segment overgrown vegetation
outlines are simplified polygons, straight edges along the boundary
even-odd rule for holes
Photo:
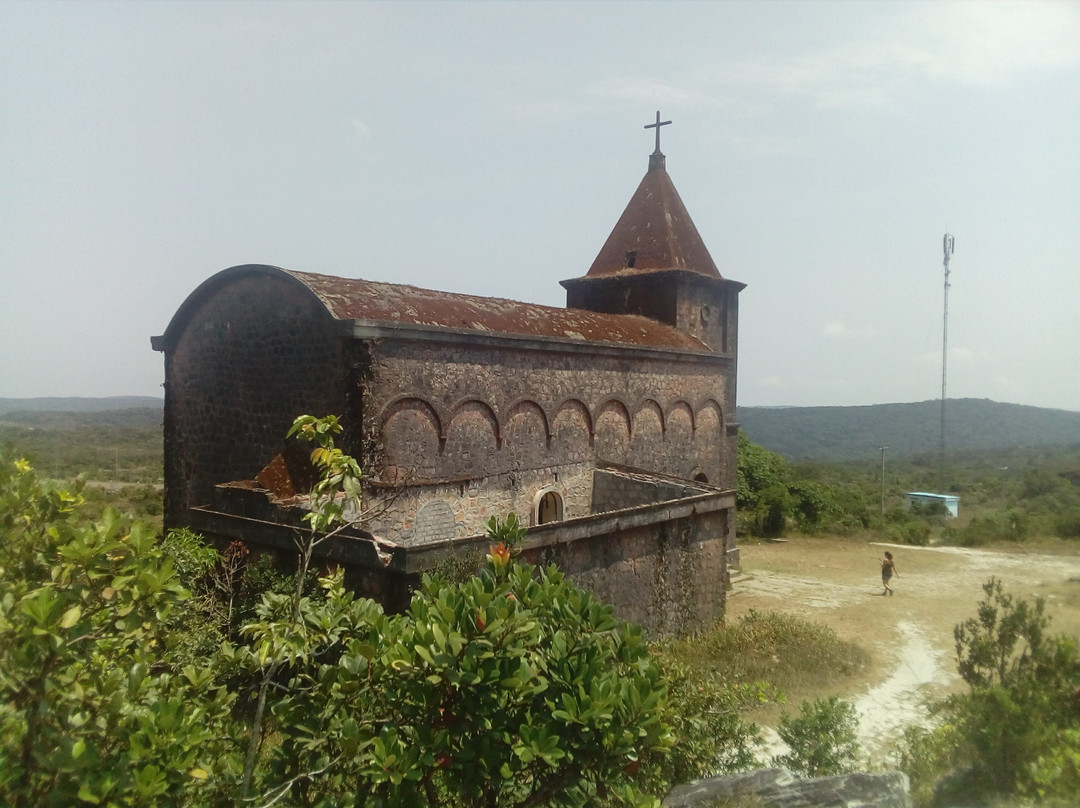
[[[719,624],[691,636],[661,640],[654,646],[669,682],[672,702],[677,707],[675,721],[679,740],[673,751],[672,782],[682,782],[707,776],[753,768],[761,750],[758,729],[751,721],[761,708],[784,701],[786,694],[810,693],[857,675],[870,663],[865,650],[838,637],[832,629],[786,615],[752,611],[732,625]],[[829,750],[839,728],[832,719],[840,717],[839,711],[801,735],[807,742]],[[795,759],[790,763],[799,773],[808,774]],[[848,760],[847,753],[830,751]]]
[[[934,706],[937,723],[932,729],[909,728],[901,764],[910,776],[918,804],[932,806],[953,804],[960,796],[1019,795],[1048,804],[1073,805],[1080,794],[1080,734],[1076,729],[1080,714],[1080,658],[1075,637],[1050,633],[1044,600],[1026,601],[1007,593],[999,580],[992,578],[983,586],[985,598],[978,604],[976,616],[956,626],[954,631],[959,672],[969,689]]]
[[[315,581],[305,571],[317,546],[355,514],[360,469],[333,445],[334,419],[301,419],[293,432],[314,442],[313,459],[323,472],[306,533],[299,537],[299,572],[285,575],[237,543],[217,552],[188,531],[174,531],[158,542],[150,529],[106,509],[99,521],[86,518],[83,485],[69,489],[39,481],[27,461],[0,452],[0,579],[0,645],[9,650],[0,665],[0,798],[12,805],[124,804],[437,805],[651,805],[674,782],[753,766],[758,732],[744,712],[775,695],[776,659],[792,656],[787,670],[862,664],[826,631],[771,615],[752,615],[730,630],[719,626],[697,638],[648,646],[638,629],[615,619],[610,608],[571,584],[555,569],[534,569],[510,557],[523,531],[512,516],[488,523],[493,549],[477,575],[458,571],[456,582],[428,575],[406,614],[393,616],[345,591],[339,572]],[[704,665],[695,644],[716,656]]]
[[[867,653],[857,645],[840,639],[833,629],[788,615],[753,610],[730,626],[717,626],[689,637],[668,640],[663,643],[664,652],[688,665],[722,672],[725,681],[746,684],[769,682],[775,692],[805,692],[859,673],[870,663]]]
[[[854,706],[836,696],[801,702],[798,715],[782,714],[777,733],[791,751],[773,758],[774,764],[809,777],[822,777],[846,773],[854,770],[858,760],[859,746],[857,739],[858,721]]]
[[[1021,542],[1036,538],[1080,539],[1080,446],[1007,451],[992,456],[963,454],[949,462],[946,490],[961,497],[961,518],[948,519],[942,505],[909,508],[902,497],[905,491],[936,490],[939,465],[924,458],[889,465],[883,487],[879,462],[851,463],[840,465],[794,464],[756,444],[740,432],[738,466],[739,533],[744,536],[776,537],[792,531],[806,534],[869,535],[899,543],[926,545],[933,541],[964,546],[984,546],[992,543]]]
[[[340,573],[322,578],[320,598],[307,595],[301,582],[289,593],[264,593],[239,642],[228,642],[222,615],[205,609],[219,560],[181,535],[160,546],[149,531],[109,513],[101,524],[81,524],[74,516],[81,495],[39,484],[27,462],[0,457],[0,507],[5,541],[0,546],[0,642],[6,650],[0,667],[0,799],[12,805],[206,805],[252,798],[256,804],[478,805],[656,805],[647,790],[663,783],[665,751],[672,743],[665,686],[639,630],[613,618],[610,608],[570,584],[554,569],[536,570],[513,561],[505,544],[495,545],[482,574],[456,585],[428,577],[405,615],[385,616],[377,605],[345,592]],[[223,639],[217,654],[205,655],[176,640],[195,624]]]
[[[158,407],[94,412],[41,412],[7,413],[0,416],[0,445],[11,443],[18,445],[40,475],[49,479],[69,480],[79,476],[101,483],[135,483],[158,486],[163,478],[162,410]]]
[[[648,804],[671,783],[751,767],[758,748],[754,711],[784,693],[809,694],[865,667],[866,656],[821,627],[780,615],[751,613],[736,624],[652,645],[557,573],[518,565],[509,555],[521,526],[493,519],[490,558],[454,562],[427,579],[408,614],[393,618],[343,590],[339,576],[294,575],[234,544],[218,553],[184,530],[155,541],[156,530],[117,516],[110,504],[152,520],[161,502],[154,485],[57,487],[39,482],[27,462],[7,454],[0,472],[0,645],[8,650],[0,661],[0,797],[13,804],[231,804],[247,793],[253,804],[333,805],[349,796],[363,804]],[[968,691],[935,707],[936,729],[908,731],[904,766],[922,805],[978,790],[1071,805],[1080,791],[1080,733],[1077,729],[1080,664],[1074,639],[1051,635],[1041,602],[1016,601],[992,580],[974,618],[957,627],[957,654]],[[938,470],[931,461],[890,465],[884,517],[878,463],[797,467],[740,436],[739,479],[740,530],[773,536],[785,531],[854,533],[918,544],[940,539],[970,546],[1040,537],[1080,538],[1080,451],[1069,447],[960,458],[949,465],[950,490],[962,495],[962,519],[947,521],[939,509],[907,510],[896,493],[926,487]],[[791,752],[779,761],[807,775],[842,769],[852,762],[850,704],[825,698],[805,702],[780,725]],[[298,421],[316,441],[328,488],[300,557],[343,521],[360,470],[333,447],[330,421]],[[49,476],[68,477],[63,461],[55,458]],[[574,782],[561,803],[552,783]]]

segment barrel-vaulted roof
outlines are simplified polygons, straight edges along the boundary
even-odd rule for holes
[[[584,341],[698,351],[709,350],[698,338],[643,316],[606,314],[536,305],[516,301],[430,290],[406,285],[346,278],[289,270],[263,265],[244,265],[225,270],[211,277],[191,294],[174,316],[162,338],[154,338],[155,348],[163,349],[177,338],[201,301],[233,280],[268,275],[297,282],[318,299],[333,318],[343,321],[357,321],[377,325],[417,326],[458,331]]]
[[[722,278],[666,170],[664,155],[658,152],[650,157],[649,169],[586,275],[592,278],[670,270],[686,270],[717,279]]]

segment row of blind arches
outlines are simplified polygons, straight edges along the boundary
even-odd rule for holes
[[[401,397],[385,408],[380,419],[384,471],[390,475],[419,481],[475,478],[513,471],[603,460],[684,477],[691,468],[720,469],[723,451],[724,418],[716,399],[709,398],[693,406],[682,398],[665,405],[649,397],[630,406],[622,399],[607,399],[591,408],[579,399],[566,399],[546,409],[533,399],[520,399],[499,412],[483,401],[468,399],[444,410],[420,397]]]
[[[455,421],[464,414],[478,415],[491,426],[497,446],[501,446],[516,420],[534,415],[542,426],[544,439],[551,442],[559,417],[570,412],[583,418],[591,442],[595,437],[598,423],[609,414],[624,424],[629,437],[633,437],[635,420],[643,413],[652,413],[659,423],[661,433],[666,434],[670,423],[682,416],[688,420],[691,433],[697,431],[699,423],[708,422],[708,426],[722,428],[724,421],[722,408],[714,398],[707,398],[694,405],[683,399],[676,399],[664,407],[654,398],[643,398],[631,404],[618,397],[607,398],[592,409],[579,399],[568,398],[547,409],[533,399],[523,398],[512,402],[499,413],[489,404],[481,399],[467,398],[450,407],[443,407],[418,396],[400,396],[385,406],[379,420],[384,434],[395,417],[405,412],[423,416],[430,422],[442,448],[445,444]]]

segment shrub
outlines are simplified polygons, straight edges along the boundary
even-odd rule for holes
[[[1057,518],[1055,526],[1055,531],[1058,536],[1062,538],[1071,539],[1080,538],[1080,506],[1074,506]]]
[[[886,529],[886,535],[892,542],[918,546],[925,546],[929,543],[931,528],[925,522],[912,521],[891,524]]]
[[[899,768],[909,777],[912,802],[917,806],[932,806],[940,784],[952,773],[957,761],[957,751],[961,744],[961,739],[954,724],[944,723],[929,727],[913,725],[905,728],[899,754]]]
[[[1075,805],[1075,799],[1080,793],[1080,729],[1070,728],[1064,730],[1059,737],[1056,744],[1037,759],[1031,768],[1031,781],[1025,790],[1029,794],[1036,797],[1044,804],[1056,802],[1062,805]]]
[[[615,620],[610,608],[569,584],[556,569],[538,570],[511,562],[507,550],[495,547],[483,575],[455,585],[427,575],[406,614],[388,618],[372,602],[355,600],[341,588],[340,577],[326,580],[326,605],[304,618],[312,638],[319,625],[322,642],[295,656],[290,680],[271,713],[269,729],[281,742],[272,752],[260,789],[278,783],[302,804],[422,805],[543,805],[560,806],[656,804],[644,791],[647,779],[659,786],[660,770],[642,766],[641,761],[668,748],[671,741],[666,715],[666,688],[638,628]],[[280,634],[281,610],[267,602],[262,621],[248,628],[257,649]],[[339,649],[335,655],[320,649],[328,643]]]
[[[969,547],[979,547],[995,542],[1008,541],[1012,542],[1025,540],[1029,533],[1029,518],[1022,511],[1015,509],[1006,509],[980,517],[975,517],[966,527],[958,529],[954,534],[959,545]]]
[[[800,703],[800,715],[782,714],[777,732],[789,747],[790,752],[773,758],[774,764],[787,768],[794,772],[811,777],[827,776],[848,772],[854,769],[859,749],[857,738],[858,721],[853,705],[834,696]]]
[[[672,742],[666,684],[639,629],[615,619],[610,608],[571,584],[556,570],[518,565],[502,542],[493,547],[482,575],[454,585],[428,575],[406,614],[387,617],[376,604],[345,591],[340,571],[321,580],[319,598],[298,589],[263,593],[241,644],[223,643],[216,657],[198,664],[176,650],[176,634],[193,629],[178,617],[195,598],[180,578],[213,592],[215,554],[185,531],[159,544],[151,532],[109,513],[101,524],[82,526],[73,521],[79,493],[39,486],[27,462],[0,455],[0,718],[0,802],[17,806],[71,805],[82,802],[138,806],[230,804],[246,794],[260,804],[657,806],[649,791],[664,787],[664,760]],[[257,693],[259,705],[237,706],[237,693]],[[511,520],[494,526],[506,536],[518,529]]]
[[[732,626],[720,627],[683,643],[681,652],[684,660],[710,666],[722,672],[726,680],[749,683],[767,680],[782,690],[813,687],[841,676],[851,675],[863,669],[869,658],[865,651],[852,643],[843,640],[830,628],[778,612],[762,612],[753,609]]]
[[[895,507],[888,510],[885,517],[885,534],[892,542],[920,546],[928,545],[932,529],[926,519],[921,518],[919,509],[911,510],[906,507]]]
[[[65,806],[83,802],[139,806],[206,800],[236,763],[228,748],[234,728],[229,715],[232,696],[216,685],[205,665],[185,664],[170,652],[167,622],[190,594],[177,580],[172,560],[164,555],[150,530],[107,511],[99,523],[80,526],[72,517],[81,502],[80,491],[40,485],[28,463],[0,450],[0,649],[0,801],[13,806]]]
[[[1080,657],[1074,637],[1050,634],[1043,600],[1030,602],[1013,598],[993,577],[983,587],[985,598],[978,604],[976,616],[957,625],[954,631],[959,673],[970,689],[947,699],[938,707],[944,732],[955,741],[948,752],[932,745],[912,746],[906,758],[916,773],[958,770],[953,782],[967,794],[1048,794],[1059,800],[1080,798],[1080,782],[1072,768],[1080,756],[1066,732],[1075,729],[1080,713],[1076,695],[1080,680]],[[925,754],[938,755],[932,763],[925,761]]]
[[[763,683],[730,682],[724,671],[707,663],[691,665],[685,663],[669,644],[659,643],[653,649],[668,690],[668,711],[664,718],[672,729],[672,746],[661,755],[651,754],[647,762],[658,769],[658,779],[668,784],[684,783],[703,778],[752,769],[756,766],[756,751],[761,745],[759,726],[741,717],[745,712],[770,700],[769,687]],[[686,646],[693,647],[694,640],[684,640]]]

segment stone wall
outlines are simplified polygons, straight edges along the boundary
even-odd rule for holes
[[[692,271],[667,270],[659,272],[580,278],[561,282],[567,290],[567,306],[596,312],[640,314],[675,327],[698,338],[717,353],[733,357],[737,355],[738,295],[745,284],[719,278],[711,278]],[[735,403],[732,398],[723,403],[727,409]]]
[[[621,473],[598,468],[594,475],[592,513],[608,512],[643,505],[668,501],[706,492],[677,482],[659,481],[629,472]]]
[[[553,490],[562,500],[565,518],[589,515],[592,496],[592,463],[579,463],[556,467],[425,485],[407,485],[397,488],[388,487],[371,489],[373,499],[389,500],[366,525],[366,529],[380,537],[408,547],[433,542],[482,535],[491,516],[503,518],[512,511],[526,527],[534,523],[539,497],[544,491]]]
[[[299,413],[346,415],[349,380],[348,346],[338,336],[335,324],[320,303],[296,284],[271,276],[246,277],[214,288],[200,301],[197,310],[166,350],[165,467],[166,524],[183,523],[186,508],[210,501],[215,483],[252,478],[283,446],[288,428]]]
[[[544,526],[533,531],[523,557],[531,563],[545,565],[554,563],[578,585],[593,592],[600,600],[612,604],[618,617],[641,624],[650,634],[684,633],[723,616],[727,581],[725,545],[734,506],[733,495],[712,495],[675,503],[668,503],[595,516],[573,524]]]
[[[556,493],[562,521],[533,528],[527,557],[538,563],[555,562],[575,580],[615,606],[620,616],[658,632],[679,632],[722,614],[727,573],[725,547],[733,544],[736,434],[733,428],[734,357],[659,348],[635,348],[569,339],[534,338],[333,320],[322,303],[297,281],[269,271],[216,280],[190,297],[157,347],[166,351],[166,524],[186,524],[190,508],[210,501],[216,484],[253,478],[282,448],[289,425],[301,413],[341,415],[346,430],[341,448],[358,457],[369,479],[365,488],[372,510],[364,527],[406,556],[409,569],[359,572],[367,589],[399,593],[428,547],[442,551],[463,541],[473,552],[489,518],[515,511],[525,524],[534,524],[540,496]],[[594,508],[593,473],[599,460],[682,479],[701,476],[714,491],[673,502],[656,502],[682,486],[607,480]],[[203,518],[224,537],[233,529],[226,513],[206,512]],[[254,522],[236,528],[245,540]]]
[[[606,352],[542,350],[520,347],[396,340],[372,344],[372,376],[364,385],[365,414],[371,429],[365,465],[382,481],[408,480],[433,483],[464,478],[490,477],[597,460],[611,462],[684,478],[701,474],[716,487],[734,488],[735,438],[727,432],[723,407],[728,382],[723,363],[714,358],[627,350]]]

